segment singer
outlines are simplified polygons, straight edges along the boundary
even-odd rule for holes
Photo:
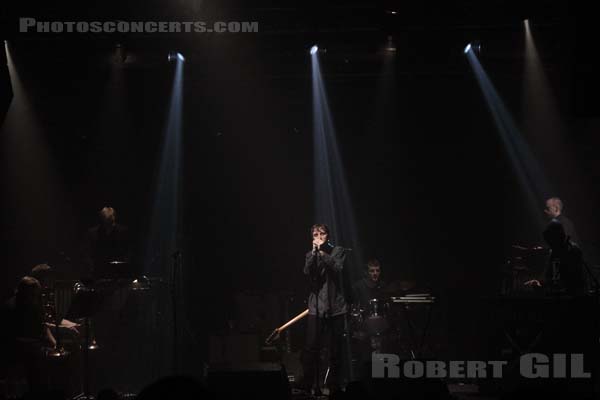
[[[330,393],[339,390],[340,362],[343,342],[344,324],[344,318],[348,308],[341,288],[346,249],[339,246],[333,246],[329,240],[330,232],[328,226],[324,224],[316,224],[311,227],[312,243],[312,248],[305,256],[304,274],[308,276],[310,281],[310,293],[308,299],[309,314],[307,318],[307,325],[306,346],[302,355],[302,363],[304,375],[297,388],[310,393],[315,379],[319,380],[319,375],[327,371],[327,365],[319,365],[319,354],[325,338],[329,333],[329,372],[327,383]],[[320,394],[320,383],[316,387],[316,392]]]

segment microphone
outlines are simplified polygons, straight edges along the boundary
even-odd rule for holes
[[[314,254],[318,254],[318,253],[321,249],[321,245],[316,245],[314,242],[313,245],[313,252]]]

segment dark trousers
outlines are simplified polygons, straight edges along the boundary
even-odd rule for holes
[[[308,315],[307,320],[306,346],[302,355],[302,365],[304,373],[303,386],[311,387],[316,377],[317,360],[320,354],[320,349],[327,345],[329,349],[329,365],[320,362],[319,369],[320,375],[329,368],[329,373],[326,385],[332,388],[337,388],[339,384],[341,360],[344,337],[344,329],[345,315],[341,315],[325,318],[314,315]]]

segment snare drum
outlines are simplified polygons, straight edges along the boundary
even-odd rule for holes
[[[389,324],[386,317],[388,308],[386,304],[378,299],[374,298],[369,300],[369,305],[365,319],[364,324],[367,332],[371,335],[380,335],[386,332],[389,328]]]
[[[386,312],[385,308],[378,298],[374,298],[369,300],[368,313],[367,317],[385,317]]]

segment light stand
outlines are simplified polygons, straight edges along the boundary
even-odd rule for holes
[[[350,382],[354,380],[354,376],[352,364],[352,355],[351,338],[348,321],[347,313],[343,314],[344,322],[344,329],[343,333],[345,352],[345,362],[348,381]],[[346,268],[343,268],[341,272],[340,285],[340,290],[342,295],[347,303],[347,300],[345,292],[346,284],[345,280]],[[345,248],[344,253],[351,251],[352,249]],[[344,256],[344,265],[347,265],[345,257],[345,253]]]
[[[172,305],[173,327],[172,350],[172,363],[173,373],[175,376],[178,372],[178,333],[177,310],[177,301],[178,279],[181,268],[182,252],[178,250],[173,253],[173,263],[171,279],[171,297]]]

